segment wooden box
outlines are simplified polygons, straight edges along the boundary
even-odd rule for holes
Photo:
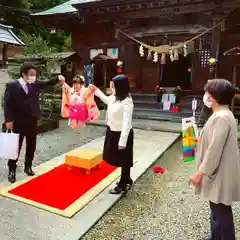
[[[65,164],[69,165],[70,167],[73,166],[85,169],[87,174],[90,174],[91,169],[97,166],[101,163],[102,159],[102,153],[94,150],[91,150],[79,148],[69,152],[65,155]]]

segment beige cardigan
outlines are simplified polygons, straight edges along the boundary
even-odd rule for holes
[[[228,107],[220,107],[208,120],[200,135],[197,151],[196,159],[198,170],[204,174],[203,180],[200,185],[196,185],[196,194],[201,194],[210,201],[217,204],[220,203],[227,205],[231,205],[233,201],[240,201],[240,157],[237,139],[237,126],[236,121],[232,113]]]

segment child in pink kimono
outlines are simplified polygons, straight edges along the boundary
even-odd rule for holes
[[[65,80],[63,76],[59,76],[60,84],[61,82],[63,90],[62,93],[63,94],[62,101],[62,117],[67,118],[69,118],[69,126],[72,128],[83,127],[88,119],[88,111],[85,99],[85,95],[84,78],[82,77],[76,77],[74,78],[72,88],[66,83],[65,84]]]
[[[89,89],[84,87],[84,78],[83,76],[77,77],[74,78],[72,88],[67,84],[65,83],[65,79],[63,76],[59,76],[60,83],[61,83],[63,87],[62,96],[62,111],[61,115],[65,118],[69,118],[69,126],[72,128],[82,127],[85,126],[85,122],[88,121],[92,121],[96,120],[100,117],[100,113],[98,109],[94,100],[94,96],[90,93]]]

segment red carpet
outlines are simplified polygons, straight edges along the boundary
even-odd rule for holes
[[[23,184],[9,191],[9,193],[14,195],[46,205],[60,210],[64,210],[86,193],[89,190],[100,182],[110,174],[117,168],[112,166],[111,166],[104,162],[100,163],[100,169],[93,169],[91,175],[86,175],[84,170],[78,168],[74,168],[70,171],[68,170],[68,166],[64,164]]]

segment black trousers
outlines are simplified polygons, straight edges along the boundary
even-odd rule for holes
[[[231,206],[227,206],[223,204],[217,204],[210,202],[211,216],[211,221],[210,219],[211,227],[211,240],[235,240],[235,230],[233,217],[232,208]]]
[[[19,133],[19,155],[21,150],[24,138],[26,138],[26,142],[25,161],[25,168],[29,168],[32,167],[32,163],[33,161],[36,148],[37,128],[37,119],[35,118],[30,118],[29,120],[28,118],[27,124],[14,124],[14,129],[12,130],[16,133]],[[9,168],[11,169],[15,169],[18,159],[9,159],[8,164]]]
[[[132,182],[132,180],[130,174],[131,167],[126,166],[122,166],[124,167],[121,167],[121,179],[120,177],[119,185],[124,187],[128,184],[131,184]]]

